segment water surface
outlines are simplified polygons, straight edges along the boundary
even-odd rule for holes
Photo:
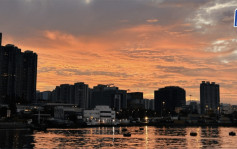
[[[237,128],[233,127],[167,127],[163,127],[143,126],[144,130],[140,130],[139,127],[127,127],[129,131],[133,135],[130,137],[123,137],[122,127],[101,127],[89,128],[67,129],[49,129],[45,132],[41,132],[18,129],[19,130],[0,130],[0,148],[191,148],[237,148],[236,140],[237,136],[229,136],[229,132],[233,131],[237,132]],[[191,131],[197,132],[197,136],[190,136]]]

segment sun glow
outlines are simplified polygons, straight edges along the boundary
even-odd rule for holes
[[[93,1],[91,0],[85,0],[86,5],[87,4],[89,4]]]

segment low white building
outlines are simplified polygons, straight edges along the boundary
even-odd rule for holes
[[[97,105],[93,110],[84,110],[83,115],[84,121],[89,125],[97,125],[101,124],[110,125],[114,125],[115,123],[115,111],[114,111],[108,106]]]

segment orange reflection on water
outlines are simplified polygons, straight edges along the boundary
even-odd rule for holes
[[[191,148],[223,148],[232,148],[236,146],[235,143],[236,137],[230,136],[227,134],[231,131],[237,131],[237,128],[216,127],[162,127],[144,126],[142,131],[139,127],[127,127],[128,131],[133,135],[130,137],[123,137],[122,127],[100,127],[90,128],[68,129],[49,129],[48,132],[36,132],[33,134],[35,143],[34,142],[35,148]],[[190,136],[190,132],[197,132],[197,136]]]

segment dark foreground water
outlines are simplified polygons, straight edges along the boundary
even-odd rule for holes
[[[33,133],[28,130],[0,130],[0,148],[192,148],[237,148],[237,136],[229,136],[229,132],[233,131],[237,132],[237,128],[233,127],[185,127],[173,128],[163,127],[143,126],[144,130],[139,130],[139,127],[128,127],[128,130],[132,133],[132,137],[123,137],[121,127],[104,127],[90,128],[68,129],[50,129],[46,132],[40,132],[34,131]],[[189,135],[192,130],[198,133],[198,135],[194,137]]]

